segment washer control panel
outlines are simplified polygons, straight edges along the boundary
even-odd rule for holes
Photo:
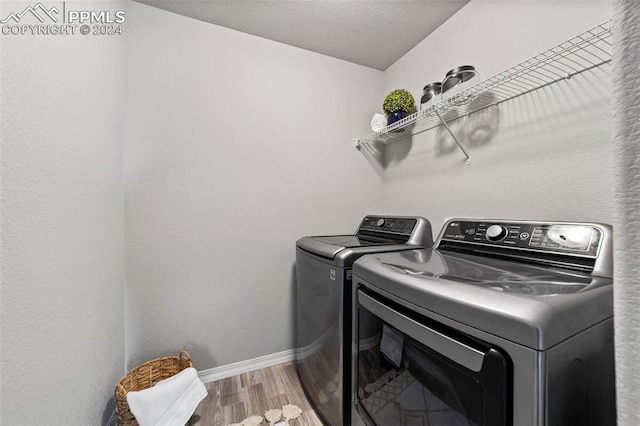
[[[486,245],[496,247],[503,247],[569,254],[579,254],[596,258],[602,237],[602,230],[594,225],[586,224],[530,222],[493,221],[451,220],[445,226],[440,237],[440,241],[452,241],[476,245]]]
[[[377,216],[366,216],[363,220],[359,227],[359,230],[363,230],[383,232],[388,232],[408,235],[412,233],[417,222],[417,220],[413,218],[385,217]]]

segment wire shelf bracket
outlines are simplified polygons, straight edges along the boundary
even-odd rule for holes
[[[443,125],[455,142],[460,150],[462,151],[466,158],[466,162],[468,165],[471,164],[471,160],[469,155],[468,153],[464,147],[458,140],[455,135],[441,115],[441,113],[436,110],[435,113]]]

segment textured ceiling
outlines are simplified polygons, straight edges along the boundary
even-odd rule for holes
[[[142,3],[186,16],[341,59],[381,70],[386,69],[465,5],[470,0],[174,0],[136,0]]]

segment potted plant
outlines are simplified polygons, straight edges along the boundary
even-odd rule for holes
[[[386,96],[382,105],[384,113],[387,115],[387,125],[390,125],[412,113],[414,108],[415,100],[411,93],[404,89],[397,89],[392,91]]]

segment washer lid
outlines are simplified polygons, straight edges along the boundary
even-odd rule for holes
[[[311,253],[324,257],[332,259],[340,252],[348,248],[369,247],[374,246],[387,245],[392,244],[388,241],[375,241],[368,239],[359,237],[355,235],[338,235],[334,236],[316,236],[304,237],[297,241],[297,246],[302,249]]]
[[[392,253],[375,254],[363,257],[356,261],[353,268],[354,280],[368,287],[392,294],[412,304],[467,325],[537,350],[545,350],[613,315],[613,293],[611,280],[584,273],[469,254],[431,249],[423,249]]]

